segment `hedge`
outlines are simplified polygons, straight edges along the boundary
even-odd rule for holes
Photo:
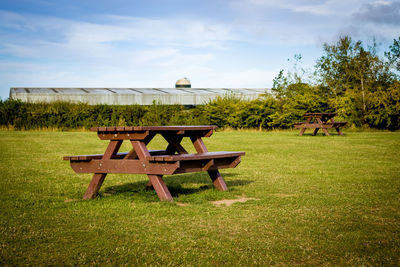
[[[323,97],[312,90],[302,90],[301,94],[281,99],[268,94],[252,101],[248,101],[230,96],[219,97],[206,104],[188,108],[181,105],[163,105],[159,103],[154,103],[150,106],[134,105],[91,105],[80,103],[59,102],[49,103],[29,103],[8,99],[0,102],[0,126],[22,130],[53,128],[64,130],[68,130],[101,126],[164,125],[216,125],[222,128],[228,127],[233,128],[255,128],[259,129],[290,128],[295,121],[303,120],[303,114],[307,112],[319,112],[336,111],[331,107],[330,99]],[[394,96],[390,95],[380,96],[381,101],[368,114],[369,127],[374,128],[395,130],[400,128],[400,110],[398,105],[399,93]],[[338,110],[338,120],[348,120],[352,126],[352,118],[357,115],[345,110]],[[387,106],[394,107],[391,109],[384,109],[383,101],[390,102]]]

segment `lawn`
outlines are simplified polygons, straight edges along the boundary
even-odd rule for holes
[[[161,203],[153,190],[146,190],[147,179],[146,175],[108,175],[96,200],[80,200],[91,178],[90,174],[75,174],[62,156],[84,154],[103,153],[107,144],[91,132],[50,132],[0,131],[0,265],[149,265],[162,266],[177,265],[192,266],[227,265],[231,266],[270,265],[400,265],[400,132],[345,132],[345,136],[299,136],[297,131],[270,132],[240,131],[217,132],[210,138],[203,138],[210,151],[229,150],[247,152],[237,168],[221,170],[230,190],[226,192],[215,191],[206,173],[166,176],[165,181],[175,199],[173,203]],[[211,201],[241,198],[253,198],[245,202],[216,206]],[[150,148],[164,148],[165,142],[156,138]],[[128,150],[127,143],[122,150]]]

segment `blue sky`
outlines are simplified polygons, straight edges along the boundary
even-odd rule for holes
[[[341,35],[349,35],[370,44],[374,37],[381,45],[382,53],[400,34],[400,1],[373,0],[369,1],[351,0],[321,1],[307,0],[200,0],[141,0],[0,0],[0,98],[7,99],[10,87],[173,87],[176,80],[187,76],[195,87],[271,87],[273,79],[281,69],[291,69],[291,63],[287,60],[297,54],[302,54],[304,68],[311,68],[322,54],[322,43],[335,43]]]

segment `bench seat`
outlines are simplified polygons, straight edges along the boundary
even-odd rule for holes
[[[102,154],[94,155],[68,156],[63,160],[70,160],[71,168],[77,173],[134,173],[141,174],[168,175],[180,173],[207,171],[228,168],[234,168],[241,162],[241,156],[245,155],[245,152],[226,152],[226,151],[191,154],[165,155],[165,150],[153,150],[150,155],[146,160],[134,159],[126,159],[124,158],[127,153],[119,153],[112,159],[102,159]]]
[[[332,124],[336,125],[334,126],[338,125],[343,126],[347,124],[347,122],[345,121],[336,121]]]
[[[245,155],[245,152],[234,152],[220,151],[218,152],[209,152],[193,154],[189,154],[167,155],[157,155],[146,158],[150,161],[165,162],[183,161],[204,160],[210,159],[227,158],[236,157],[240,156]]]
[[[344,126],[348,123],[346,122],[323,122],[322,124],[320,123],[315,122],[311,123],[301,122],[296,122],[292,125],[296,128],[323,128],[327,127],[330,128],[340,126]]]
[[[344,126],[348,123],[346,122],[324,122],[321,126],[324,128],[335,128],[339,127]]]
[[[103,155],[104,154],[94,154],[90,155],[86,155],[68,156],[64,156],[63,158],[64,160],[83,161],[89,161],[95,159],[102,159]],[[150,155],[162,155],[166,153],[166,151],[164,150],[150,150]],[[114,158],[117,159],[121,159],[125,157],[128,153],[129,152],[119,152],[121,153],[117,153]]]

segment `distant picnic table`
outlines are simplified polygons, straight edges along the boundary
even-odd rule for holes
[[[304,116],[307,120],[304,122],[298,122],[294,123],[294,127],[301,129],[299,135],[302,136],[306,129],[314,129],[313,134],[311,135],[315,136],[320,128],[326,136],[330,135],[327,129],[334,128],[339,135],[343,135],[342,130],[341,132],[340,127],[345,126],[348,122],[338,122],[333,119],[338,114],[333,112],[327,112],[325,113],[305,113]]]
[[[102,140],[109,140],[109,144],[104,154],[71,156],[65,156],[63,160],[69,160],[72,168],[76,173],[94,173],[92,180],[89,185],[83,198],[88,199],[96,197],[105,178],[108,173],[116,173],[147,174],[150,181],[148,185],[152,185],[161,201],[172,201],[173,199],[162,178],[165,175],[193,172],[207,171],[215,187],[219,190],[224,191],[228,189],[224,180],[219,171],[219,169],[236,167],[241,162],[241,156],[245,155],[245,152],[233,152],[229,151],[209,152],[203,142],[202,137],[210,137],[217,126],[135,126],[131,127],[97,127],[91,128],[91,131],[96,131],[98,136]],[[158,133],[166,140],[168,144],[165,150],[149,150],[147,147],[150,142]],[[184,137],[189,137],[197,153],[193,154],[189,154],[185,148],[180,144]],[[124,140],[130,141],[132,148],[129,152],[118,153],[119,149]]]

